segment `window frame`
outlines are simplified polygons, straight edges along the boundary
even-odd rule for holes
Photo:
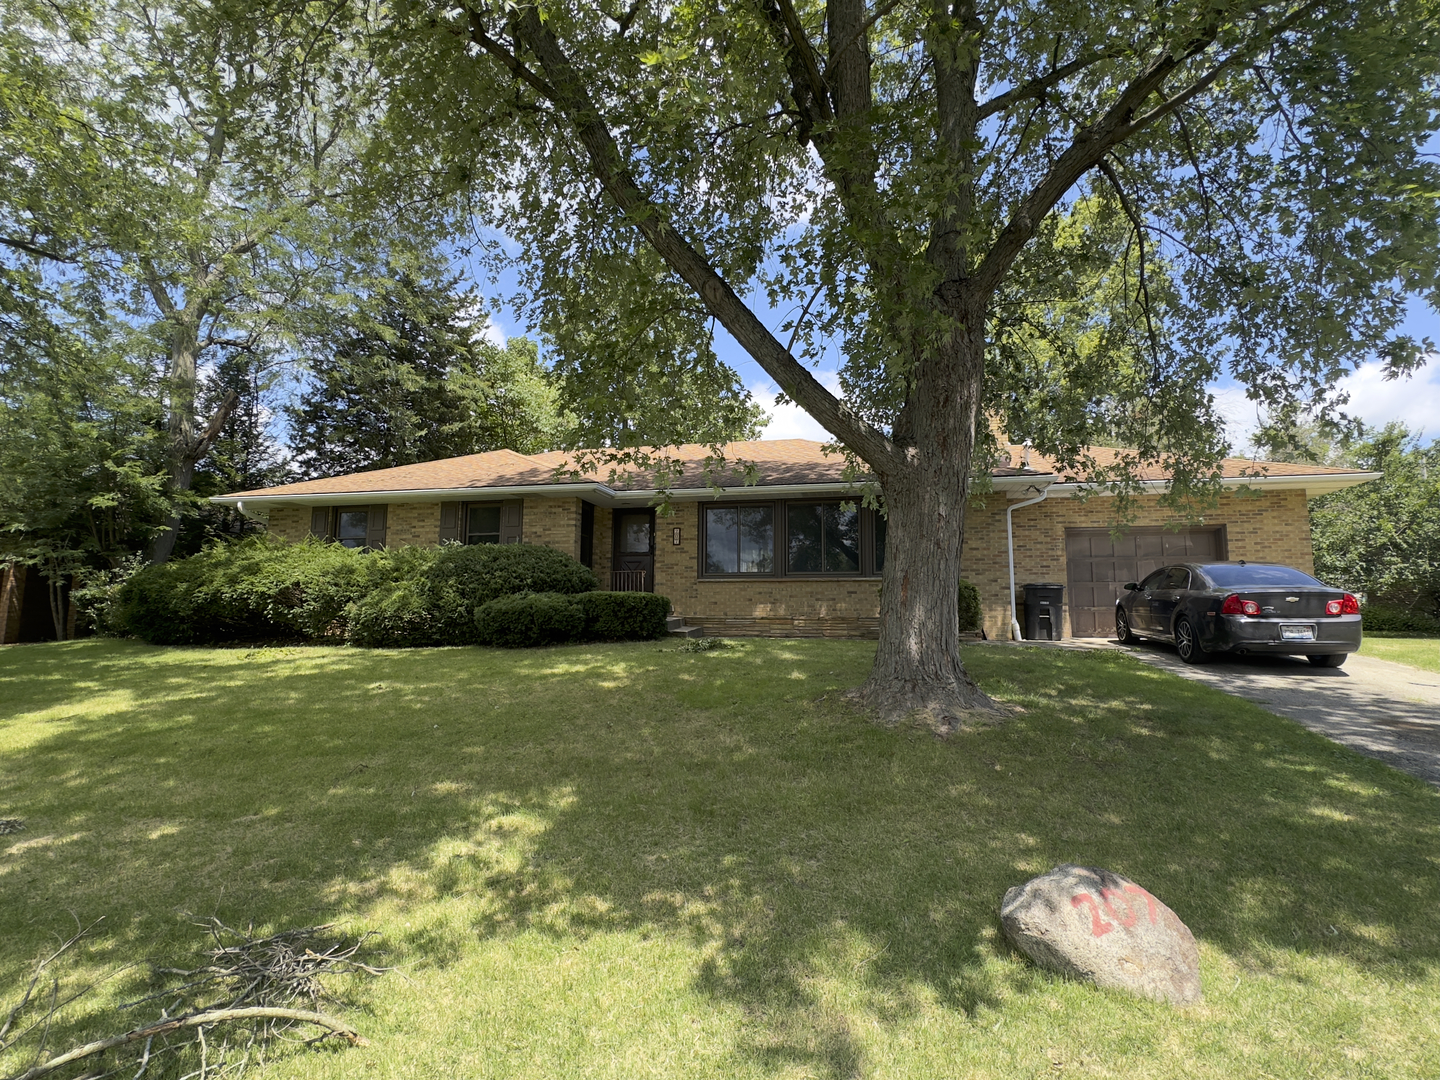
[[[463,546],[479,546],[487,541],[472,541],[471,536],[495,536],[494,544],[498,546],[503,542],[504,530],[503,511],[499,502],[468,502],[463,504],[461,512],[462,516],[460,542]],[[470,528],[471,516],[474,511],[494,508],[496,515],[496,529],[493,533],[485,532],[472,532]]]
[[[359,508],[347,506],[336,506],[332,512],[332,532],[335,542],[346,548],[363,550],[368,548],[371,511],[367,505]],[[364,524],[359,537],[346,537],[341,534],[341,524],[345,515],[364,515]],[[347,540],[354,541],[358,539],[358,543],[347,543]]]
[[[730,501],[719,500],[697,503],[697,545],[695,549],[696,577],[702,581],[742,581],[786,579],[800,581],[831,580],[879,580],[883,574],[875,567],[876,545],[875,520],[879,512],[859,505],[859,499],[815,497],[800,497],[792,499]],[[793,572],[788,570],[788,510],[791,505],[839,505],[848,502],[855,503],[859,518],[857,536],[859,550],[858,571],[832,572],[823,571]],[[708,508],[740,509],[764,506],[771,509],[773,526],[772,572],[764,573],[739,571],[731,572],[710,572],[706,570],[706,553],[708,542]]]

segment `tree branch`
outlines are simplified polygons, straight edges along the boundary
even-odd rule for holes
[[[576,132],[590,159],[592,170],[614,203],[679,277],[699,295],[706,307],[786,393],[842,442],[877,469],[895,467],[900,463],[888,438],[825,389],[812,374],[787,351],[710,264],[685,241],[630,175],[613,135],[595,106],[581,77],[536,8],[529,6],[519,9],[513,29],[538,60],[556,95],[553,99]]]
[[[499,60],[517,78],[525,82],[547,99],[553,102],[557,101],[557,92],[549,83],[532,71],[511,52],[497,41],[488,36],[481,14],[467,7],[470,40]]]
[[[279,1019],[308,1023],[321,1027],[355,1045],[368,1045],[367,1041],[353,1028],[342,1021],[321,1013],[303,1010],[263,1007],[211,1010],[165,1020],[132,1030],[123,1034],[86,1044],[51,1059],[7,1080],[37,1080],[67,1065],[114,1048],[175,1031],[228,1021],[250,1019]]]
[[[1102,157],[1096,166],[1109,182],[1136,234],[1138,250],[1138,272],[1140,300],[1150,342],[1153,362],[1159,367],[1159,338],[1153,322],[1148,282],[1145,240],[1145,227],[1143,221],[1124,190],[1119,177],[1110,163]]]
[[[1137,118],[1135,113],[1144,101],[1163,87],[1165,80],[1183,64],[1206,52],[1219,36],[1221,12],[1215,12],[1179,50],[1166,50],[1129,84],[1101,118],[1088,128],[1083,126],[1040,183],[1029,193],[1001,232],[977,270],[972,282],[986,296],[992,294],[1039,224],[1080,177],[1096,165],[1111,148],[1193,99],[1224,73],[1318,9],[1322,0],[1311,0],[1278,23],[1257,32],[1251,40],[1214,65],[1187,88],[1166,100],[1163,104]]]
[[[6,246],[24,253],[62,263],[75,263],[80,261],[73,257],[67,256],[19,238],[4,236],[0,236],[0,245]]]
[[[1030,80],[987,101],[979,107],[979,116],[982,120],[1023,100],[1043,97],[1046,91],[1073,75],[1105,59],[1113,58],[1118,54],[1112,50],[1103,50],[1089,56],[1075,59],[1043,75]]]

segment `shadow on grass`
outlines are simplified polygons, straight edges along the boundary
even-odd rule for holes
[[[797,1064],[829,1077],[859,1076],[863,1066],[850,1015],[893,1021],[931,1004],[969,1014],[998,1008],[1046,979],[1011,954],[998,936],[997,907],[1006,888],[1063,861],[1102,865],[1133,877],[1174,907],[1202,939],[1250,968],[1288,978],[1286,956],[1329,953],[1385,979],[1416,977],[1440,962],[1437,797],[1422,784],[1335,746],[1257,708],[1109,653],[972,649],[966,659],[986,689],[1024,709],[1003,725],[945,741],[870,726],[820,694],[857,683],[870,654],[864,643],[780,642],[694,656],[645,645],[500,654],[478,650],[363,652],[330,649],[162,650],[115,642],[87,642],[0,651],[0,817],[26,818],[27,832],[0,838],[0,1002],[15,997],[28,962],[69,919],[108,916],[87,947],[97,970],[172,951],[189,939],[181,910],[275,927],[340,918],[390,923],[392,957],[439,967],[460,962],[476,942],[529,932],[569,939],[608,933],[679,935],[696,947],[695,990],[744,1011],[747,1043],[736,1051],[769,1070]]]

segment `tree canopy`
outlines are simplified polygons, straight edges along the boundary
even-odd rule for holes
[[[525,338],[512,338],[502,347],[484,338],[484,315],[475,293],[455,291],[453,282],[429,283],[405,277],[368,303],[364,317],[313,343],[307,363],[310,384],[288,409],[297,468],[308,478],[387,467],[506,448],[529,454],[562,444],[568,429],[557,407],[554,381],[540,363],[536,346]]]

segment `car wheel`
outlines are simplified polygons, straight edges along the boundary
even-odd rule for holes
[[[1343,665],[1349,654],[1337,653],[1335,654],[1312,654],[1308,656],[1309,662],[1318,667],[1333,667],[1337,668]]]
[[[1132,629],[1127,615],[1123,610],[1117,607],[1115,617],[1116,637],[1119,643],[1125,645],[1132,645],[1138,640]]]
[[[1175,625],[1175,640],[1177,651],[1183,661],[1189,664],[1201,664],[1206,662],[1209,658],[1201,647],[1191,621],[1182,617]]]

